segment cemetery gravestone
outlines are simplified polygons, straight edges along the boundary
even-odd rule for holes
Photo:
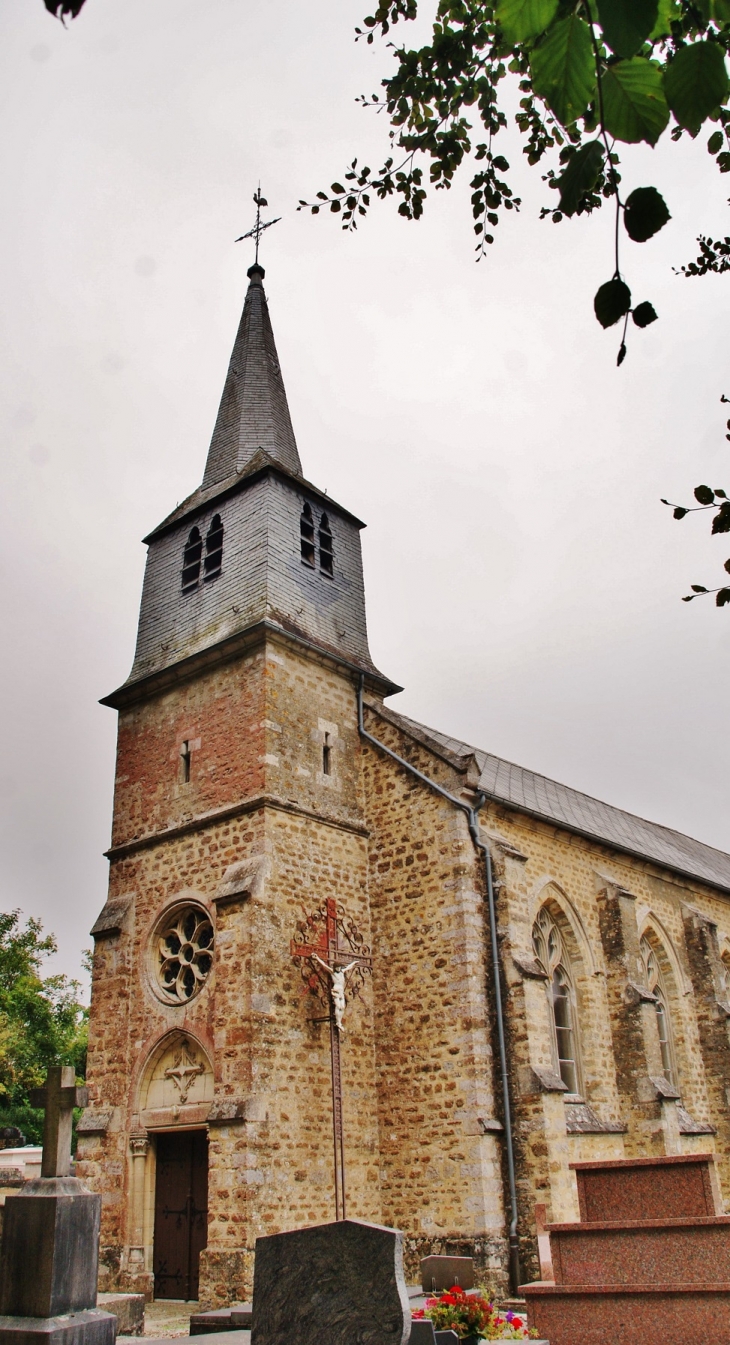
[[[6,1198],[2,1242],[0,1249],[0,1345],[41,1345],[115,1345],[116,1317],[96,1308],[98,1255],[101,1197],[88,1191],[80,1181],[70,1176],[72,1111],[75,1105],[87,1105],[86,1090],[75,1087],[75,1075],[72,1067],[50,1067],[45,1090],[38,1090],[45,1111],[42,1177],[27,1183],[19,1194]]]
[[[256,1242],[255,1257],[251,1345],[353,1345],[406,1345],[411,1334],[411,1316],[403,1268],[403,1235],[399,1231],[358,1220],[350,1219],[259,1238]]]
[[[420,1263],[422,1286],[424,1293],[439,1293],[458,1285],[465,1291],[474,1287],[474,1258],[442,1255],[431,1255],[422,1259]]]

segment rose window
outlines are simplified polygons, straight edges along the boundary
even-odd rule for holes
[[[157,937],[157,980],[164,997],[168,1002],[185,1003],[194,997],[202,988],[211,970],[213,961],[214,931],[209,915],[202,907],[187,906],[170,914],[159,930]]]

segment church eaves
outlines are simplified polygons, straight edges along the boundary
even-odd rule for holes
[[[263,453],[272,463],[297,476],[301,476],[302,470],[292,425],[265,294],[263,287],[264,269],[256,263],[247,272],[250,281],[209,450],[202,486],[203,491],[247,471],[255,457]]]

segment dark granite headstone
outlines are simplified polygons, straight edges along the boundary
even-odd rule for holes
[[[425,1293],[441,1292],[458,1285],[463,1289],[471,1289],[474,1285],[474,1265],[472,1257],[464,1257],[440,1255],[431,1255],[422,1259],[420,1263],[422,1286]]]
[[[356,1220],[346,1220],[260,1238],[256,1240],[251,1345],[354,1345],[406,1345],[411,1334],[411,1317],[403,1269],[402,1234],[396,1230]]]
[[[436,1345],[436,1336],[433,1322],[428,1318],[418,1319],[412,1321],[409,1345]]]
[[[26,1142],[24,1134],[16,1126],[0,1126],[0,1149],[4,1149],[25,1146]]]

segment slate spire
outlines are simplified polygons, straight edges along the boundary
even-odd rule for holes
[[[250,281],[211,442],[202,485],[205,489],[243,472],[260,450],[287,471],[301,476],[302,471],[277,354],[263,283],[265,272],[257,262],[247,272]]]

